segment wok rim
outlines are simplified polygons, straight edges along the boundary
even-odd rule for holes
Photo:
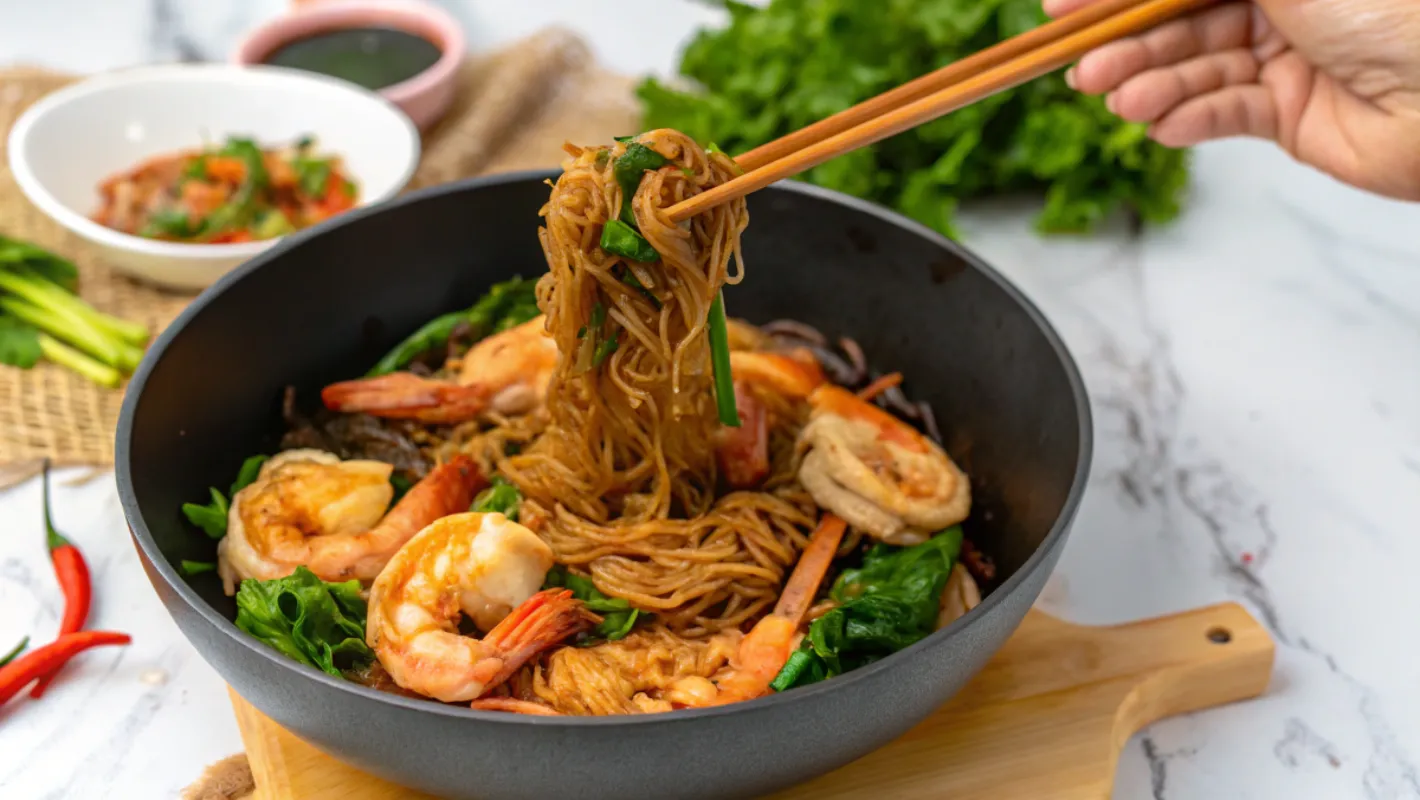
[[[388,210],[443,196],[533,180],[556,179],[561,169],[531,169],[475,177],[416,190],[378,204],[353,209],[326,222],[284,237],[274,246],[226,273],[186,306],[154,340],[131,379],[122,402],[115,438],[115,473],[120,504],[132,536],[151,568],[182,601],[213,627],[297,679],[313,680],[358,697],[397,708],[483,723],[561,728],[609,728],[671,724],[726,715],[746,714],[809,701],[825,692],[848,692],[851,687],[912,658],[940,641],[958,636],[984,619],[988,611],[1001,603],[1039,569],[1068,535],[1088,484],[1094,442],[1090,401],[1079,367],[1057,331],[1037,306],[1014,284],[970,250],[922,224],[875,203],[801,181],[785,180],[766,187],[836,203],[916,234],[964,260],[1014,300],[1041,331],[1063,367],[1075,405],[1080,445],[1071,486],[1056,520],[1027,560],[971,611],[906,648],[859,669],[795,690],[726,705],[639,715],[579,716],[540,716],[480,710],[383,692],[292,661],[238,629],[233,621],[212,607],[185,581],[158,546],[141,513],[131,475],[131,445],[135,415],[150,373],[190,322],[234,284],[308,241]]]

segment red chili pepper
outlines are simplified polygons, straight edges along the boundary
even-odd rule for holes
[[[107,645],[124,645],[132,642],[129,635],[116,632],[87,630],[62,635],[53,642],[31,652],[0,668],[0,706],[5,703],[32,681],[54,673],[78,653],[93,647]]]
[[[65,608],[59,632],[60,637],[79,631],[84,627],[90,608],[92,591],[89,571],[81,552],[54,528],[51,516],[49,494],[49,463],[46,458],[43,473],[43,502],[48,545],[58,581],[65,596]],[[34,698],[41,697],[58,672],[57,668],[37,682],[31,693]]]

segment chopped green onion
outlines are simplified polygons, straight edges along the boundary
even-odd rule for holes
[[[180,561],[180,569],[185,575],[192,576],[214,571],[218,568],[214,562],[198,562],[186,560]]]
[[[731,372],[727,324],[723,303],[723,293],[719,293],[711,303],[708,320],[708,334],[712,360],[714,385],[718,412],[721,423],[730,427],[740,427],[740,422],[737,412]]]
[[[815,657],[812,652],[801,649],[792,653],[782,669],[770,684],[770,690],[780,692],[794,685],[805,669],[809,667]]]
[[[597,347],[594,355],[592,364],[593,368],[597,368],[613,353],[618,349],[618,337],[614,335],[613,336],[600,342]]]
[[[0,657],[0,668],[9,663],[21,653],[27,646],[29,642],[29,636],[24,636],[21,641],[2,657]]]
[[[46,334],[40,333],[38,337],[39,346],[44,357],[58,365],[66,367],[97,384],[110,388],[117,387],[121,380],[121,375],[117,370],[92,358],[77,350],[69,347]]]

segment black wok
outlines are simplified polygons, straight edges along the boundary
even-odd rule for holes
[[[923,719],[967,682],[1015,630],[1056,562],[1086,482],[1091,449],[1089,404],[1075,365],[1054,330],[1019,292],[971,254],[920,226],[868,203],[793,182],[768,188],[750,197],[751,224],[744,241],[749,278],[725,293],[730,314],[760,323],[785,316],[858,339],[875,367],[904,372],[908,394],[933,404],[949,451],[973,478],[974,508],[966,532],[998,565],[998,579],[979,608],[909,649],[842,677],[747,703],[705,710],[616,718],[545,718],[469,710],[380,693],[297,664],[241,633],[232,622],[234,607],[212,574],[186,580],[175,568],[180,559],[212,560],[214,544],[186,524],[179,507],[229,483],[244,456],[276,449],[282,389],[292,383],[309,402],[327,382],[359,375],[399,338],[433,315],[466,306],[496,281],[546,270],[535,233],[551,173],[518,173],[436,187],[375,208],[354,211],[288,240],[225,276],[187,309],[156,341],[128,390],[117,434],[117,473],[122,505],[151,581],[183,633],[224,679],[267,716],[330,754],[386,779],[439,795],[474,798],[724,798],[765,793],[832,770],[890,741]]]

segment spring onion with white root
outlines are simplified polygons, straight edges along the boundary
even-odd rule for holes
[[[28,370],[43,359],[65,367],[102,386],[114,387],[139,364],[150,333],[145,326],[100,312],[76,295],[78,274],[74,264],[34,245],[0,235],[0,363]]]

